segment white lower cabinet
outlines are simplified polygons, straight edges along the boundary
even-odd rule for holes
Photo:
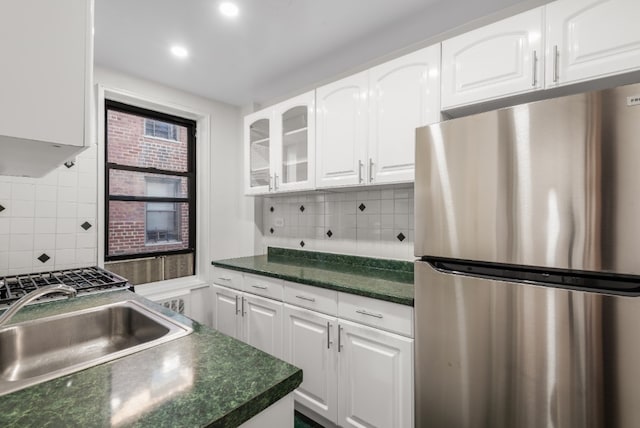
[[[213,284],[213,327],[219,331],[256,347],[276,357],[281,358],[303,370],[303,383],[293,392],[296,403],[326,422],[342,427],[375,428],[410,428],[414,426],[413,341],[413,308],[409,306],[261,276],[217,269],[214,281],[227,284],[238,289]]]
[[[243,297],[243,340],[247,343],[257,348],[278,358],[283,358],[282,353],[282,325],[283,303],[269,299],[251,295],[246,293]]]
[[[340,344],[338,396],[339,394],[338,425],[345,427],[386,427],[393,428],[412,427],[414,423],[413,418],[414,399],[413,394],[413,339],[404,337],[347,321],[340,320],[339,330]]]
[[[243,340],[243,318],[241,315],[241,305],[240,301],[244,293],[224,287],[212,285],[213,293],[213,328],[227,335],[239,340]]]
[[[282,358],[282,323],[283,303],[278,301],[261,297],[220,286],[213,284],[214,301],[213,308],[213,327],[221,332],[251,345],[278,358]]]
[[[284,356],[285,360],[303,370],[303,382],[294,393],[295,400],[316,413],[329,420],[335,422],[337,418],[337,357],[336,346],[337,318],[287,304],[285,304],[285,319],[284,326],[285,348]]]
[[[303,382],[294,394],[296,402],[340,427],[369,427],[400,428],[413,427],[414,422],[413,373],[413,339],[285,303],[284,342],[284,356],[287,361],[303,369]],[[390,312],[383,310],[374,314],[387,319]],[[395,312],[395,304],[390,304],[391,311]],[[307,298],[314,298],[312,294],[307,293]],[[388,302],[376,301],[385,306]],[[360,297],[364,302],[371,299]]]

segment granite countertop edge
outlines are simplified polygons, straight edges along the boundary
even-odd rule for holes
[[[210,263],[214,266],[247,273],[261,275],[312,286],[363,296],[391,302],[408,306],[414,306],[414,298],[405,297],[356,287],[352,287],[329,280],[322,280],[306,278],[299,276],[285,274],[268,270],[252,268],[233,264],[233,259],[221,260],[213,261]],[[405,285],[413,287],[409,283]]]
[[[195,361],[187,366],[194,369],[193,388],[135,417],[131,424],[140,427],[155,426],[159,418],[164,421],[170,417],[180,418],[170,422],[171,426],[184,426],[185,420],[175,412],[184,405],[199,405],[206,394],[211,405],[206,409],[181,409],[188,412],[190,422],[205,427],[235,427],[247,421],[290,393],[302,383],[302,370],[201,324],[130,291],[112,291],[78,297],[74,299],[43,302],[26,307],[17,314],[9,325],[123,301],[133,300],[172,319],[194,329],[191,334],[142,351],[19,390],[0,397],[0,426],[41,426],[40,423],[95,426],[112,417],[109,409],[101,407],[93,422],[88,423],[85,413],[98,410],[95,406],[109,403],[109,396],[105,397],[104,392],[114,388],[112,371],[145,359],[165,355],[169,350],[184,349],[192,354]],[[244,356],[254,363],[259,363],[260,368],[256,367],[256,374],[249,374],[242,382],[255,382],[259,376],[258,386],[252,395],[227,396],[223,391],[229,384],[237,386],[238,381],[229,381],[226,386],[218,383],[223,379],[211,380],[211,364],[225,364],[230,368],[224,372],[237,372],[236,367],[243,368],[242,363],[233,363],[236,359]],[[66,392],[65,387],[76,385],[92,388],[80,394],[76,391]],[[101,401],[86,405],[86,399],[96,394]],[[54,402],[39,402],[53,393],[58,399]],[[62,411],[57,401],[65,404]],[[206,354],[213,347],[213,355]],[[233,355],[228,352],[240,352]]]
[[[208,428],[234,428],[250,419],[290,393],[302,383],[302,370],[300,370],[290,377],[273,386],[271,390],[254,397],[231,412],[205,426]],[[268,398],[265,402],[263,399],[268,393]]]

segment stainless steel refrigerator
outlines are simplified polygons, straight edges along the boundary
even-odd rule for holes
[[[640,187],[640,84],[537,102],[443,122],[417,129],[415,199],[416,231],[415,308],[416,426],[420,428],[640,427]]]

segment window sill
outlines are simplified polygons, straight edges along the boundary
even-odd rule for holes
[[[135,286],[136,293],[152,300],[160,300],[187,294],[193,289],[199,288],[208,285],[208,281],[200,279],[196,274],[192,276],[179,278],[138,285]]]
[[[170,245],[183,244],[183,241],[171,240],[173,241],[165,241],[149,243],[145,243],[145,247],[165,246]]]
[[[176,144],[182,143],[187,144],[186,142],[183,142],[179,140],[176,140],[159,137],[143,134],[143,138],[147,139],[151,139],[160,141],[173,143]]]

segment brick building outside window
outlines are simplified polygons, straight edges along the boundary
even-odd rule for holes
[[[159,260],[158,266],[163,272],[133,282],[151,282],[155,280],[192,274],[195,270],[195,122],[111,101],[106,101],[106,162],[105,175],[106,221],[105,260],[111,262],[109,268],[117,272],[119,265],[123,268],[148,269],[149,258]],[[137,264],[125,263],[140,260]]]

